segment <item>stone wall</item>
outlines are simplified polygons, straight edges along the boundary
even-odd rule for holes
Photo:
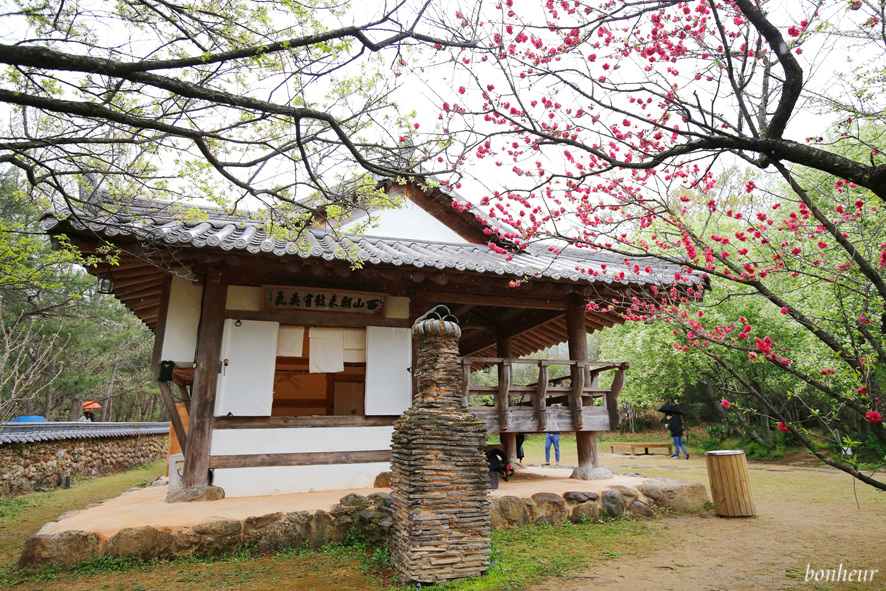
[[[124,471],[166,457],[168,435],[133,436],[69,439],[28,443],[11,443],[0,445],[0,498],[25,491],[56,487],[61,476],[75,476],[92,477],[102,474]]]
[[[389,493],[379,492],[366,496],[350,493],[329,511],[275,513],[238,520],[209,520],[192,527],[167,528],[141,527],[123,529],[106,539],[93,532],[63,531],[52,534],[39,532],[27,540],[18,565],[22,568],[31,568],[55,562],[66,567],[101,556],[130,556],[140,560],[193,555],[200,556],[226,554],[243,547],[252,547],[261,552],[272,552],[309,545],[316,548],[341,540],[344,535],[355,532],[373,546],[385,546],[392,539],[394,503]],[[683,512],[702,511],[709,499],[704,485],[653,477],[634,487],[614,485],[600,493],[575,491],[562,494],[539,492],[526,499],[513,496],[491,497],[491,529],[496,530],[535,524],[580,523],[595,520],[602,515],[617,517],[625,514],[638,518],[651,517],[664,510]],[[60,521],[76,512],[70,512],[60,517]]]

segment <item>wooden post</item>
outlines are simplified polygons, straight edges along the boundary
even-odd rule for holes
[[[499,409],[501,429],[500,439],[504,447],[504,451],[510,464],[514,465],[518,464],[516,433],[507,431],[509,426],[511,400],[508,392],[510,387],[511,377],[511,368],[510,359],[512,355],[512,346],[510,338],[499,334],[497,341],[497,356],[508,361],[499,365],[499,390],[504,392],[504,396],[499,395],[504,405]]]
[[[463,403],[466,408],[470,406],[469,396],[470,388],[471,366],[470,362],[462,361],[463,379]]]
[[[547,414],[546,407],[547,403],[546,399],[549,379],[549,361],[545,360],[539,360],[539,373],[536,391],[534,396],[533,405],[536,417],[538,430],[542,432],[546,431],[547,427]]]
[[[498,411],[500,432],[505,432],[509,430],[509,422],[510,414],[508,405],[510,384],[511,380],[511,363],[510,359],[504,359],[500,362],[499,371],[499,382],[498,391],[496,396],[495,405]]]
[[[610,429],[613,430],[620,428],[620,417],[618,407],[618,397],[624,385],[625,377],[625,372],[627,368],[627,363],[623,363],[616,371],[610,390],[605,397],[605,403],[610,422]]]
[[[221,343],[223,333],[227,286],[218,273],[210,273],[206,276],[199,330],[197,358],[189,417],[188,440],[182,477],[182,488],[200,488],[209,485],[209,459],[217,381],[220,369]]]
[[[160,303],[157,322],[155,330],[155,338],[152,353],[151,370],[155,377],[159,376],[162,348],[165,337],[165,332],[171,288],[172,278],[172,274],[168,273],[163,277],[163,282],[162,291],[160,297]]]
[[[185,429],[174,400],[170,389],[168,383],[162,381],[158,381],[158,385],[164,402],[176,437],[182,450],[183,454],[187,455],[187,437]]]
[[[577,361],[588,361],[587,334],[585,315],[587,307],[585,298],[581,294],[573,293],[569,295],[566,315],[567,325],[568,345],[570,360]],[[597,451],[596,433],[592,431],[582,431],[576,430],[576,434],[579,469],[584,468],[595,468],[599,467]],[[588,369],[575,367],[573,371],[574,381],[580,370],[583,384],[590,381],[585,375]]]
[[[598,468],[598,454],[596,433],[591,431],[576,432],[577,440],[577,447],[579,459],[579,468]],[[584,458],[584,464],[582,461]]]

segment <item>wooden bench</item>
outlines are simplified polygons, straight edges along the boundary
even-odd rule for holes
[[[616,453],[614,449],[618,447],[625,448],[630,448],[630,450],[632,455],[637,455],[637,449],[644,449],[644,455],[651,455],[648,449],[661,448],[667,448],[669,457],[673,455],[673,444],[669,443],[644,442],[636,443],[627,443],[610,443],[610,453]]]

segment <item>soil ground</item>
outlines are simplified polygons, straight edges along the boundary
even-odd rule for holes
[[[750,474],[757,515],[751,518],[720,518],[711,514],[668,516],[651,522],[651,534],[644,550],[619,557],[581,572],[535,586],[535,590],[589,591],[598,589],[708,591],[762,591],[788,589],[886,589],[886,495],[862,484],[855,485],[849,476],[832,469],[751,463]],[[708,484],[703,457],[673,460],[662,455],[641,457],[602,455],[602,463],[619,471],[637,471],[649,476],[663,476]],[[836,569],[875,571],[870,582],[842,583],[806,581],[808,568],[814,580],[815,571]]]

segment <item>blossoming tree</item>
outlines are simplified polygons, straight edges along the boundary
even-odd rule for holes
[[[0,139],[0,162],[24,172],[36,197],[98,206],[96,196],[210,200],[226,208],[266,206],[275,219],[296,228],[317,211],[318,202],[338,207],[366,206],[378,178],[410,175],[419,156],[435,149],[433,144],[404,146],[418,127],[410,113],[397,107],[392,98],[404,58],[421,45],[472,46],[471,40],[458,33],[435,39],[425,17],[428,2],[366,6],[316,0],[307,2],[249,0],[197,1],[48,2],[25,0],[11,4],[0,16],[0,64],[4,65],[0,99],[11,115]]]
[[[733,385],[756,401],[755,406],[797,437],[822,460],[877,488],[886,489],[886,484],[862,472],[851,457],[822,453],[812,441],[816,435],[836,433],[832,424],[853,425],[850,435],[869,434],[883,445],[886,435],[881,421],[886,314],[886,240],[882,202],[886,195],[886,162],[881,147],[885,126],[882,96],[886,43],[883,2],[812,0],[784,5],[763,0],[548,0],[541,12],[504,0],[493,15],[456,13],[456,22],[485,34],[485,49],[462,63],[467,84],[454,86],[439,115],[448,129],[463,129],[477,161],[509,173],[482,201],[490,215],[509,222],[517,230],[507,237],[519,244],[553,236],[590,251],[601,249],[629,256],[649,255],[684,265],[684,271],[664,280],[676,283],[693,274],[706,280],[698,289],[665,288],[630,302],[629,319],[671,322],[675,349],[699,351],[726,374]],[[791,394],[815,393],[806,417],[787,415],[747,377],[747,364],[764,364],[796,385]],[[747,296],[766,302],[768,314],[781,319],[790,330],[770,334],[738,314],[728,318],[709,308],[722,300]],[[720,178],[726,166],[755,169],[739,183]],[[728,286],[712,293],[705,286]],[[631,282],[628,274],[613,279]]]

